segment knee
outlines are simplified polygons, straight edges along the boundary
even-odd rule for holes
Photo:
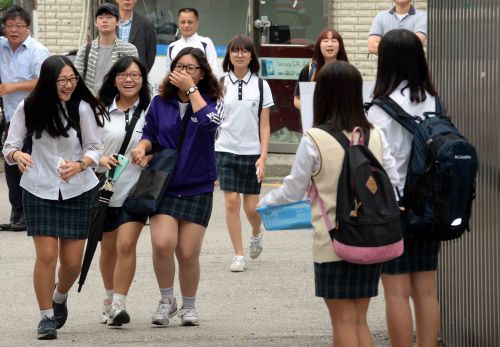
[[[46,250],[37,254],[37,258],[36,260],[38,264],[44,267],[51,268],[55,268],[57,263],[57,255],[58,257],[57,251],[50,250]]]
[[[122,256],[130,256],[135,254],[136,248],[136,243],[128,240],[124,241],[123,241],[118,244],[117,249],[118,253]]]
[[[165,243],[166,242],[162,243],[153,244],[152,248],[153,252],[153,256],[156,258],[164,258],[172,256],[175,250],[175,244]]]
[[[225,195],[225,201],[226,211],[234,213],[239,212],[240,206],[240,201],[238,193],[234,193],[230,194]]]
[[[80,272],[81,268],[81,263],[80,259],[70,259],[72,260],[67,260],[61,263],[60,265],[63,269],[65,273],[68,273],[76,275]]]
[[[100,257],[103,259],[112,259],[116,258],[117,252],[116,244],[115,243],[111,244],[101,243],[101,253]]]
[[[199,254],[191,250],[178,250],[176,252],[176,256],[180,267],[181,266],[192,266],[198,264],[199,260]]]

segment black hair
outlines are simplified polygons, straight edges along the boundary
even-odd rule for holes
[[[315,89],[313,99],[313,126],[325,124],[333,131],[351,131],[357,126],[367,130],[372,127],[366,117],[364,110],[362,90],[362,78],[360,72],[352,65],[344,61],[335,61],[324,66],[317,76]]]
[[[151,100],[151,96],[147,70],[138,58],[131,56],[124,56],[114,63],[105,77],[102,85],[98,93],[100,102],[101,101],[107,108],[112,104],[114,99],[120,93],[115,82],[117,74],[126,71],[134,62],[138,66],[142,75],[142,85],[139,94],[139,106],[142,110],[146,110]]]
[[[332,33],[332,38],[337,40],[339,44],[339,50],[337,54],[336,60],[340,61],[344,61],[348,62],[348,60],[344,45],[343,40],[340,34],[336,30],[329,28],[325,28],[318,36],[315,46],[313,56],[313,60],[316,64],[316,75],[325,64],[325,60],[322,52],[321,51],[321,44],[322,40],[328,38],[328,33]]]
[[[405,29],[396,29],[388,32],[382,37],[378,47],[378,65],[376,81],[374,89],[374,98],[388,97],[403,81],[409,82],[405,88],[409,88],[410,94],[410,100],[413,102],[423,102],[426,98],[426,91],[433,96],[438,95],[431,79],[422,43],[415,33]]]
[[[218,79],[214,75],[203,51],[197,48],[189,47],[184,47],[177,55],[172,62],[170,67],[170,71],[174,71],[174,68],[181,57],[185,55],[192,55],[197,61],[200,66],[201,71],[204,75],[202,79],[198,82],[197,86],[201,92],[209,95],[213,99],[219,99],[222,95],[222,93]],[[161,89],[161,95],[164,99],[168,100],[173,98],[177,98],[178,88],[169,82],[168,75],[167,75],[162,84]]]
[[[18,5],[13,5],[6,10],[3,15],[2,22],[4,26],[7,20],[11,20],[16,18],[19,17],[25,22],[27,26],[31,26],[31,17],[29,13],[22,7]]]
[[[252,40],[248,37],[240,34],[235,36],[229,41],[224,59],[222,64],[224,72],[234,71],[234,67],[230,60],[230,55],[231,51],[236,50],[248,50],[251,54],[251,59],[248,66],[252,74],[259,74],[260,66]]]
[[[26,126],[28,134],[34,134],[37,139],[41,137],[43,130],[47,131],[50,136],[55,137],[61,136],[68,137],[68,131],[71,127],[78,131],[80,128],[79,106],[81,101],[87,102],[93,110],[97,124],[102,127],[104,123],[103,118],[109,119],[109,115],[105,108],[92,94],[86,86],[78,72],[71,61],[66,56],[56,55],[47,58],[42,64],[38,81],[34,89],[25,100],[24,109],[26,117]],[[63,106],[57,94],[57,80],[62,70],[65,66],[69,66],[79,79],[70,99],[66,103],[66,110]],[[67,120],[67,125],[63,124],[62,117]]]
[[[194,13],[195,16],[198,20],[199,16],[198,11],[194,8],[186,7],[178,10],[178,18],[182,12],[190,12]]]

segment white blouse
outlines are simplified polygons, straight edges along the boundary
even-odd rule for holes
[[[63,200],[75,197],[93,188],[99,181],[90,167],[76,175],[67,182],[60,179],[57,168],[59,158],[73,162],[79,160],[84,156],[88,156],[97,165],[103,149],[100,139],[98,128],[93,111],[88,103],[82,101],[79,106],[80,124],[82,144],[78,138],[76,130],[72,128],[68,131],[69,137],[52,137],[46,131],[42,131],[42,136],[37,140],[33,134],[32,159],[34,165],[24,172],[20,182],[20,186],[36,196],[43,199],[58,200],[60,191]],[[12,151],[21,149],[27,132],[25,122],[24,101],[22,101],[15,110],[4,147],[2,152],[8,165],[17,165],[10,159],[9,155]]]

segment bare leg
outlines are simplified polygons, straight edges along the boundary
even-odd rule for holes
[[[256,210],[256,207],[259,201],[259,194],[243,194],[243,200],[244,210],[247,217],[252,227],[252,234],[254,237],[260,235],[261,220],[260,216]]]
[[[33,238],[36,254],[36,258],[34,267],[33,278],[34,288],[40,310],[52,309],[52,299],[55,282],[55,275],[58,256],[58,238],[47,236],[34,236]]]
[[[177,246],[179,222],[172,217],[167,215],[156,215],[150,218],[151,235],[151,239],[153,251],[153,264],[159,288],[173,288],[175,272],[175,265],[174,252]]]
[[[411,290],[410,274],[402,274],[394,275],[382,274],[381,278],[383,284],[386,303],[386,317],[392,347],[412,347],[413,343],[413,326],[411,310],[409,301]]]
[[[439,333],[440,321],[440,315],[439,306],[437,298],[437,290],[436,271],[427,271],[425,272],[419,272],[410,274],[411,278],[412,288],[411,296],[413,300],[415,309],[416,328],[417,334],[417,347],[436,347]]]
[[[176,254],[179,266],[179,280],[181,292],[183,296],[190,297],[196,296],[197,291],[200,278],[200,267],[199,258],[204,235],[206,228],[198,224],[188,222],[184,221],[180,221],[180,227],[178,245],[176,250]]]
[[[373,347],[373,341],[371,333],[369,327],[367,323],[367,312],[370,301],[369,297],[364,299],[358,299],[354,300],[356,309],[356,324],[357,328],[358,342],[360,347]]]
[[[101,251],[99,260],[99,264],[101,275],[103,280],[104,288],[107,290],[113,290],[113,276],[116,264],[117,254],[116,246],[117,234],[117,229],[111,232],[107,232],[103,233],[101,244]]]
[[[333,346],[340,347],[360,347],[358,339],[356,300],[342,299],[324,299],[329,311],[332,324],[333,336]]]
[[[58,274],[58,281],[57,288],[60,293],[66,293],[70,290],[80,273],[83,255],[85,240],[63,239],[59,239],[60,249],[59,258],[60,264]]]
[[[127,295],[135,273],[136,267],[136,248],[139,237],[143,227],[143,224],[136,222],[130,222],[122,225],[118,228],[117,247],[117,261],[114,276],[114,292],[123,295]]]
[[[243,256],[244,254],[242,238],[242,231],[240,215],[240,211],[241,201],[239,193],[234,192],[230,192],[224,191],[225,211],[226,223],[233,247],[235,255]]]

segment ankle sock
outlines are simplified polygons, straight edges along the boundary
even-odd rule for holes
[[[57,286],[54,290],[53,297],[53,301],[56,303],[60,304],[64,303],[64,302],[67,298],[68,297],[68,293],[63,294],[58,291]]]
[[[105,291],[106,297],[107,300],[112,301],[113,299],[113,289],[109,290],[106,289]]]
[[[182,308],[186,308],[186,309],[190,308],[194,308],[195,306],[195,302],[196,298],[195,296],[191,297],[188,297],[182,296]]]
[[[161,299],[160,302],[163,303],[173,303],[174,299],[173,291],[173,287],[169,287],[171,288],[160,288]]]
[[[125,304],[125,301],[127,297],[126,295],[121,295],[123,294],[114,293],[112,299],[112,303],[118,303]]]
[[[51,309],[44,310],[40,310],[40,314],[42,320],[43,319],[46,317],[49,318],[53,318],[54,316],[54,311],[51,307]]]

